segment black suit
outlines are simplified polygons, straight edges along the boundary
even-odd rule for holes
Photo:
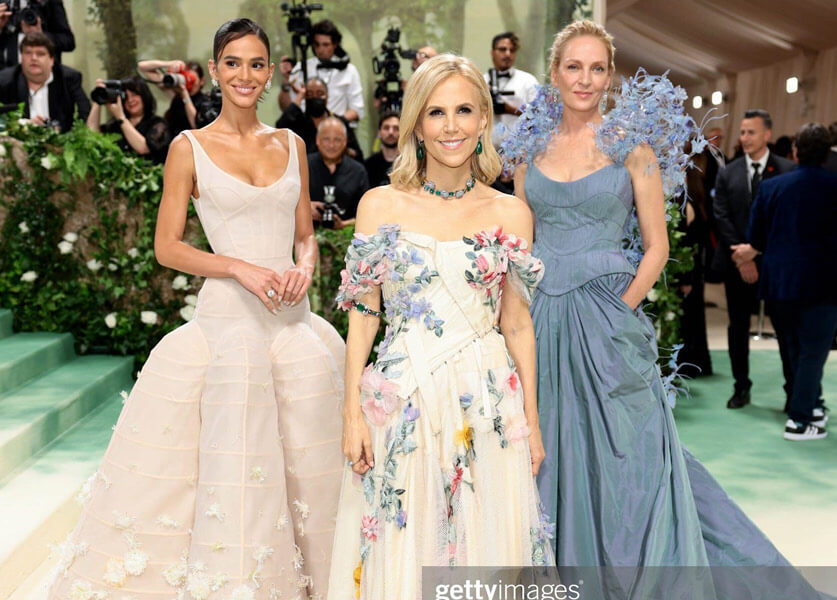
[[[56,49],[55,63],[61,64],[61,52],[69,52],[75,49],[75,40],[74,35],[69,25],[65,9],[62,0],[45,0],[42,5],[35,9],[41,14],[42,30],[52,41]],[[0,68],[10,67],[18,64],[19,37],[10,20],[9,24],[0,33]]]
[[[750,317],[757,305],[757,284],[748,284],[743,281],[731,257],[730,245],[746,243],[752,200],[746,157],[741,156],[719,171],[716,181],[713,207],[718,243],[713,259],[713,269],[722,274],[726,294],[729,320],[728,333],[729,352],[736,393],[749,390],[751,383],[749,376],[749,339]],[[795,164],[770,152],[763,174],[763,180],[790,171]]]
[[[78,118],[85,122],[90,112],[91,107],[90,102],[82,90],[82,76],[80,72],[67,66],[56,64],[53,69],[53,80],[48,86],[48,101],[50,118],[59,122],[61,132],[67,132],[72,126],[75,110],[78,109]],[[10,104],[24,102],[24,117],[29,118],[30,114],[29,100],[30,96],[28,86],[20,65],[0,70],[0,102]]]

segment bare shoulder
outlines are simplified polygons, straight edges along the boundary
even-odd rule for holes
[[[402,192],[389,185],[369,189],[363,196],[358,205],[356,216],[356,231],[363,233],[375,233],[379,226],[393,222],[393,217],[397,210],[397,206],[400,201]]]
[[[639,170],[648,170],[649,167],[653,167],[657,162],[656,156],[651,146],[647,144],[639,144],[626,156],[625,165],[632,173]]]
[[[170,144],[166,160],[166,165],[176,165],[179,167],[192,166],[193,162],[193,150],[191,140],[181,131]]]
[[[496,217],[496,222],[503,226],[504,231],[508,233],[513,233],[530,241],[532,237],[533,222],[531,210],[527,204],[522,199],[512,195],[504,194],[497,194],[492,201],[492,211]]]

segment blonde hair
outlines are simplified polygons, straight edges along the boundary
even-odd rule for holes
[[[577,37],[584,36],[591,36],[600,40],[604,45],[606,49],[608,57],[608,72],[612,74],[615,70],[615,48],[613,42],[613,36],[608,33],[603,26],[590,20],[579,20],[569,24],[556,34],[550,53],[550,72],[554,72],[559,65],[564,48],[569,41]]]
[[[418,138],[415,132],[429,97],[440,83],[454,75],[461,75],[477,89],[480,111],[487,116],[486,126],[482,140],[483,153],[471,156],[471,170],[477,180],[491,184],[501,172],[501,160],[491,141],[491,132],[493,124],[491,95],[481,73],[469,59],[451,54],[440,54],[424,62],[410,78],[404,92],[402,110],[400,118],[400,131],[398,144],[399,154],[394,163],[390,178],[392,185],[400,189],[408,189],[420,186],[423,171],[426,165],[426,158],[419,160],[416,155],[418,144]]]

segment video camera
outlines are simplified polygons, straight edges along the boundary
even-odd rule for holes
[[[90,94],[91,98],[97,105],[111,104],[115,103],[119,97],[124,102],[126,96],[124,84],[123,80],[113,79],[115,80],[104,80],[104,87],[95,87]]]
[[[321,3],[309,4],[304,0],[299,5],[293,0],[292,3],[282,2],[281,9],[287,21],[288,32],[292,34],[292,51],[294,62],[301,64],[304,85],[308,80],[307,65],[307,53],[313,42],[312,25],[310,16],[311,12],[324,9]]]
[[[499,80],[496,69],[492,68],[488,70],[489,78],[489,89],[491,94],[494,113],[496,115],[500,115],[505,114],[505,103],[502,99],[502,96],[514,96],[514,90],[501,90],[499,86]]]
[[[33,27],[37,22],[39,17],[43,15],[41,9],[45,3],[45,0],[30,0],[25,8],[21,8],[21,0],[10,0],[7,5],[8,11],[12,13],[11,22],[16,30],[20,30],[21,22]]]
[[[403,96],[400,73],[400,59],[412,59],[416,58],[417,50],[402,49],[399,43],[401,31],[398,27],[390,27],[381,46],[381,56],[373,57],[372,61],[374,73],[378,75],[383,75],[383,79],[376,81],[375,99],[381,98],[381,111],[390,110],[400,112]]]

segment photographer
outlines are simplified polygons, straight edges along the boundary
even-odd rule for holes
[[[382,149],[368,158],[365,162],[365,166],[371,187],[376,187],[390,184],[389,175],[394,161],[399,154],[398,143],[400,128],[400,117],[397,112],[386,111],[379,117],[378,134]]]
[[[24,35],[31,32],[45,33],[51,40],[55,48],[54,59],[57,64],[61,64],[61,53],[75,50],[75,39],[68,22],[62,0],[2,0],[0,4],[0,68],[10,67],[20,63],[19,45]]]
[[[415,71],[425,62],[429,59],[434,57],[439,53],[431,46],[425,46],[418,49],[412,63],[412,70]]]
[[[19,65],[0,70],[0,102],[7,104],[24,103],[23,116],[35,124],[52,127],[61,132],[70,131],[76,111],[80,119],[85,120],[91,109],[90,102],[81,88],[82,76],[80,72],[66,66],[55,64],[55,49],[49,37],[39,32],[32,32],[24,35],[20,45],[21,61]]]
[[[120,133],[123,138],[117,142],[124,152],[132,152],[159,164],[165,161],[171,137],[169,129],[165,120],[154,114],[156,103],[149,87],[141,77],[135,75],[123,80],[105,81],[97,78],[96,87],[91,95],[94,102],[87,121],[88,129],[105,133]],[[104,104],[113,118],[104,125],[100,125],[101,105]]]
[[[309,189],[312,206],[313,219],[323,227],[340,228],[353,223],[359,201],[369,187],[367,173],[362,164],[345,155],[347,139],[347,128],[344,122],[335,117],[328,117],[319,124],[316,141],[318,151],[308,155],[309,178]]]
[[[308,79],[308,84],[295,94],[293,103],[286,108],[276,123],[276,128],[288,128],[301,137],[305,143],[306,147],[311,149],[315,148],[318,125],[325,119],[334,115],[326,109],[328,102],[328,90],[324,82],[316,77]],[[363,161],[363,154],[360,148],[354,131],[347,127],[347,154],[358,161]],[[341,117],[335,117],[341,119],[348,127],[348,122]],[[301,108],[303,100],[305,104],[305,110]]]
[[[314,57],[309,58],[306,63],[308,78],[316,77],[324,81],[328,89],[328,110],[350,122],[354,122],[363,117],[364,109],[363,93],[359,73],[356,67],[349,62],[349,57],[339,45],[342,39],[342,35],[332,21],[326,19],[318,22],[312,27]],[[292,102],[292,92],[300,93],[304,84],[301,65],[297,63],[292,69],[287,57],[283,57],[279,65],[283,80],[278,100],[280,109],[284,111]]]
[[[530,73],[514,68],[516,54],[520,47],[519,38],[511,31],[497,34],[493,39],[491,55],[493,66],[484,76],[491,92],[494,105],[495,123],[504,127],[506,131],[510,130],[516,122],[521,105],[532,101],[536,95],[538,84],[537,79]],[[502,138],[499,133],[500,129],[496,127],[492,134],[492,140],[496,147]]]
[[[171,101],[169,108],[164,116],[168,124],[173,138],[184,130],[197,128],[198,108],[208,101],[208,96],[203,93],[202,89],[205,83],[205,78],[203,68],[198,62],[193,60],[186,62],[179,60],[164,61],[160,60],[142,60],[137,63],[137,68],[140,74],[148,80],[155,83]]]

